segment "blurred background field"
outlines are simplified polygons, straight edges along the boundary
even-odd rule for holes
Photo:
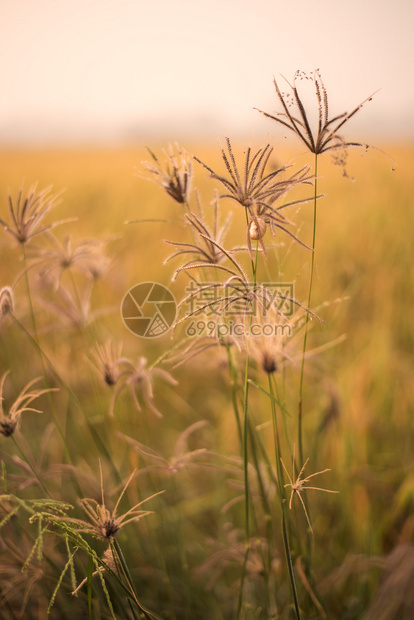
[[[314,471],[331,467],[327,488],[339,490],[339,495],[317,494],[310,499],[318,531],[314,552],[320,589],[334,618],[363,618],[378,600],[380,579],[392,565],[392,554],[414,548],[414,320],[413,179],[414,146],[386,144],[383,148],[396,163],[376,151],[350,153],[347,179],[328,157],[321,159],[319,189],[326,197],[319,199],[313,306],[326,324],[315,324],[311,332],[313,346],[342,340],[306,363],[304,436],[305,454],[312,458]],[[97,284],[92,297],[92,309],[103,307],[108,311],[83,330],[63,324],[51,331],[46,323],[39,332],[40,341],[85,406],[90,420],[106,442],[112,460],[125,477],[132,467],[146,464],[137,452],[126,452],[119,430],[166,456],[182,430],[203,419],[209,425],[194,435],[190,445],[230,457],[239,451],[226,367],[208,353],[173,372],[179,387],[160,384],[156,390],[155,404],[163,414],[162,420],[137,412],[125,395],[117,417],[108,419],[109,388],[102,385],[87,357],[94,342],[111,338],[124,344],[124,354],[135,359],[144,356],[152,362],[171,345],[168,335],[154,342],[134,338],[123,325],[119,308],[125,292],[136,283],[152,280],[168,285],[179,300],[183,294],[184,275],[171,284],[173,264],[162,265],[170,250],[163,240],[180,238],[181,207],[154,185],[137,175],[149,154],[141,147],[124,149],[32,150],[3,150],[0,154],[0,217],[7,218],[7,191],[15,196],[23,181],[26,190],[35,181],[40,189],[52,184],[54,191],[66,190],[48,220],[77,219],[54,230],[57,237],[108,239],[106,254],[112,259],[105,275]],[[191,618],[230,618],[218,601],[223,594],[215,584],[209,594],[199,582],[191,595],[183,591],[186,570],[195,575],[197,563],[209,557],[207,539],[223,536],[222,527],[230,517],[220,513],[229,483],[228,471],[207,466],[197,473],[185,472],[167,484],[166,498],[155,501],[158,513],[145,521],[146,535],[136,543],[148,561],[139,560],[136,571],[149,605],[170,597],[170,618],[182,619],[180,608],[193,596]],[[57,396],[65,435],[85,492],[96,483],[98,450],[85,429],[85,421],[63,394]],[[18,386],[20,377],[41,375],[39,362],[14,324],[1,325],[0,373],[12,366],[12,380]],[[295,282],[297,299],[306,301],[309,252],[302,247],[289,252],[290,241],[281,235],[286,255],[280,277]],[[48,415],[27,414],[22,420],[22,440],[38,464],[50,420]],[[13,285],[23,268],[20,255],[10,238],[0,235],[0,286]],[[215,170],[222,166],[217,144],[182,144]],[[310,243],[312,216],[310,205],[304,205],[296,212],[291,211],[299,238]],[[197,163],[193,185],[199,189],[205,209],[212,198],[214,185]],[[16,316],[30,327],[23,278],[14,287]],[[228,238],[244,241],[245,218],[239,207],[232,207],[235,216]],[[413,576],[412,562],[403,565],[394,593],[397,600]],[[54,431],[42,467],[64,458]],[[256,422],[267,423],[260,395],[256,395]],[[274,148],[275,163],[288,161],[295,154]],[[13,469],[12,448],[1,438],[1,450],[9,453],[8,464]],[[156,474],[139,478],[145,488],[154,485]],[[187,539],[186,553],[180,542],[169,550],[167,541]],[[136,219],[168,219],[164,222],[126,223]],[[159,550],[150,545],[152,535],[159,537]],[[158,155],[164,145],[150,144]],[[111,488],[115,483],[105,463]],[[243,146],[234,144],[235,153],[242,153]],[[233,524],[243,527],[240,514]],[[306,163],[306,156],[296,159],[299,165]],[[223,201],[223,215],[231,205]]]
[[[50,386],[59,390],[36,398],[32,405],[45,413],[24,412],[13,436],[4,436],[4,417],[0,418],[0,618],[42,620],[50,613],[51,620],[136,618],[141,614],[120,568],[91,577],[95,559],[119,542],[140,601],[162,620],[291,620],[300,616],[293,608],[284,543],[290,540],[302,620],[411,620],[414,616],[414,334],[413,167],[414,161],[413,0],[376,0],[312,3],[265,0],[153,0],[60,0],[0,2],[0,219],[10,222],[7,193],[15,204],[20,186],[63,192],[58,205],[45,217],[45,223],[67,220],[53,230],[56,240],[41,234],[28,244],[26,257],[11,235],[0,225],[0,404],[6,413],[28,381],[41,377],[32,389]],[[312,308],[324,322],[311,321],[304,379],[303,460],[310,457],[304,473],[325,472],[308,483],[340,493],[303,492],[314,530],[313,538],[298,496],[288,511],[273,471],[280,463],[272,432],[270,400],[255,384],[249,386],[249,457],[251,549],[245,567],[244,589],[240,587],[246,550],[245,474],[235,409],[243,410],[248,394],[243,388],[246,357],[234,347],[216,346],[176,368],[159,360],[174,344],[168,334],[151,342],[132,336],[121,321],[120,306],[125,293],[137,283],[154,280],[170,287],[178,301],[184,294],[186,274],[170,281],[179,259],[163,264],[174,248],[163,242],[189,240],[182,207],[142,176],[147,143],[159,157],[168,143],[177,141],[216,171],[225,173],[216,136],[230,136],[238,162],[247,148],[273,144],[272,166],[314,164],[285,128],[252,110],[282,112],[272,79],[285,91],[294,80],[314,130],[322,116],[340,119],[365,100],[364,108],[348,120],[344,139],[376,145],[391,157],[374,150],[350,149],[346,177],[326,154],[318,159],[319,193]],[[119,530],[115,541],[87,538],[97,555],[57,536],[59,528],[46,520],[35,522],[25,503],[50,497],[72,504],[67,514],[88,519],[78,501],[89,497],[102,504],[100,464],[107,508],[113,509],[127,479],[138,468],[118,508],[119,515],[163,489],[144,506],[154,513]],[[259,268],[259,278],[294,283],[296,299],[307,304],[311,253],[280,232],[273,240],[277,248]],[[277,411],[283,457],[290,472],[297,433],[300,353],[292,344],[292,365],[274,374],[283,405]],[[223,199],[220,208],[220,224],[233,212],[226,248],[246,244],[245,209]],[[312,202],[285,211],[299,240],[312,242]],[[215,184],[194,161],[194,180],[207,220],[211,223]],[[107,374],[95,346],[111,342],[124,375]],[[66,243],[81,244],[81,259],[69,268],[62,251]],[[252,380],[265,390],[268,378],[253,357],[249,368]],[[293,189],[296,198],[312,197],[312,186]],[[13,287],[14,313],[7,316],[9,289]],[[247,252],[236,255],[250,274]],[[133,378],[141,410],[128,389]],[[289,532],[280,529],[286,512]],[[76,597],[70,594],[86,578]]]

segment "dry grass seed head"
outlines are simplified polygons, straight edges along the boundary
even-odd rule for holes
[[[57,289],[53,280],[45,275],[39,282],[42,292],[39,299],[44,308],[57,317],[68,327],[78,329],[82,329],[89,325],[97,318],[112,311],[112,308],[100,308],[96,310],[91,310],[92,293],[93,293],[95,282],[94,280],[88,280],[83,283],[82,289],[79,290],[72,286],[67,286],[60,285]],[[49,329],[53,328],[52,324]]]
[[[124,389],[128,388],[138,411],[141,411],[141,407],[137,392],[139,391],[145,404],[157,417],[161,418],[162,414],[155,406],[153,402],[154,397],[153,384],[154,378],[158,377],[167,383],[173,386],[177,385],[177,382],[170,373],[162,369],[155,367],[146,368],[147,360],[145,357],[141,357],[136,366],[128,359],[122,358],[123,367],[118,376],[117,384],[114,390],[110,406],[110,415],[113,416],[116,400]]]
[[[234,200],[244,207],[249,208],[254,204],[258,207],[273,203],[280,194],[281,188],[287,181],[279,181],[278,176],[285,171],[284,167],[265,174],[265,170],[273,149],[269,144],[261,148],[252,155],[251,147],[248,147],[242,174],[240,174],[233,151],[230,139],[226,136],[227,153],[222,147],[221,152],[229,178],[217,174],[208,166],[196,157],[194,159],[210,172],[211,177],[223,184],[228,193],[221,195],[220,198],[228,198]]]
[[[45,225],[42,220],[58,202],[60,195],[51,195],[51,186],[41,191],[37,191],[37,184],[34,184],[29,190],[25,198],[23,200],[23,187],[19,191],[15,202],[9,193],[8,200],[11,221],[10,225],[0,217],[0,223],[7,232],[12,235],[17,242],[23,245],[36,236],[41,234],[64,222],[61,221]]]
[[[192,316],[208,309],[212,310],[219,318],[227,308],[236,304],[242,304],[244,308],[255,303],[262,304],[263,294],[262,286],[252,286],[243,267],[232,254],[211,238],[211,243],[218,247],[230,264],[214,264],[207,262],[195,262],[181,267],[176,270],[172,280],[174,280],[180,272],[194,269],[215,268],[215,274],[222,272],[230,275],[225,282],[199,282],[192,278],[191,290],[178,304],[179,309],[186,305],[196,306],[194,310],[190,309],[186,314],[175,323],[175,327]]]
[[[37,265],[45,265],[40,272],[40,276],[46,275],[57,272],[56,277],[55,287],[58,288],[63,274],[68,269],[75,268],[89,278],[96,279],[100,277],[104,272],[109,262],[103,252],[104,241],[96,239],[83,240],[73,243],[70,235],[66,236],[62,243],[52,234],[46,235],[53,245],[50,247],[36,247],[31,249],[29,256],[35,260]]]
[[[252,359],[255,360],[259,368],[269,375],[279,372],[283,368],[292,361],[292,356],[294,353],[295,341],[292,341],[293,332],[295,328],[295,322],[282,314],[274,311],[261,318],[262,330],[266,325],[270,325],[272,329],[272,333],[267,335],[262,334],[258,336],[250,335],[245,344],[245,349],[249,351]]]
[[[204,427],[208,424],[205,420],[201,420],[187,427],[179,436],[174,446],[172,454],[169,460],[166,459],[154,450],[135,440],[122,434],[122,436],[145,460],[149,461],[153,464],[140,470],[139,475],[152,470],[156,469],[160,471],[165,471],[168,475],[173,475],[183,470],[192,465],[194,460],[197,460],[200,455],[206,455],[207,451],[205,448],[200,448],[193,451],[188,451],[188,440],[191,434],[197,430]]]
[[[113,510],[109,511],[105,503],[102,467],[99,460],[101,487],[101,505],[95,500],[87,498],[80,499],[79,502],[90,519],[90,523],[80,520],[70,520],[80,524],[82,531],[88,532],[96,537],[107,540],[112,540],[124,525],[133,521],[137,521],[148,514],[152,514],[152,512],[138,509],[143,503],[148,501],[163,492],[163,491],[154,494],[135,505],[122,515],[117,514],[119,504],[136,472],[136,469],[131,473],[120,494]]]
[[[343,113],[329,119],[328,98],[326,90],[318,69],[311,74],[307,74],[302,71],[296,71],[292,85],[284,78],[291,90],[285,93],[281,91],[275,78],[274,82],[276,93],[284,111],[275,115],[270,114],[255,108],[265,116],[277,122],[297,135],[300,139],[312,153],[317,154],[351,146],[370,148],[368,144],[346,141],[337,133],[366,103],[372,99],[373,95],[367,98],[349,113]],[[314,83],[317,105],[317,130],[312,129],[309,117],[298,91],[297,80],[308,80]]]
[[[13,435],[17,427],[21,414],[27,411],[41,413],[41,411],[37,409],[28,406],[31,402],[45,393],[58,390],[55,388],[38,389],[30,391],[33,385],[41,379],[41,377],[36,378],[29,382],[26,385],[11,405],[7,414],[4,412],[3,403],[4,399],[3,394],[5,380],[10,371],[6,371],[0,380],[0,434],[6,437]]]
[[[258,579],[262,579],[265,571],[264,562],[264,558],[269,558],[271,561],[272,571],[279,574],[280,568],[280,559],[278,551],[269,548],[269,541],[262,537],[257,536],[249,540],[249,546],[250,552],[246,563],[246,542],[243,537],[244,533],[241,529],[235,528],[232,523],[228,522],[223,525],[223,533],[226,539],[210,539],[207,541],[211,550],[208,559],[195,570],[195,578],[202,579],[207,590],[211,590],[227,568],[245,565],[246,572],[252,580]]]
[[[251,357],[260,369],[270,375],[280,371],[288,366],[292,368],[299,368],[303,354],[303,333],[306,327],[306,316],[323,323],[322,319],[299,302],[295,298],[270,290],[264,284],[263,289],[262,304],[260,308],[261,312],[254,315],[253,324],[255,328],[244,331],[246,335],[242,340],[244,351],[248,350]],[[316,348],[309,349],[304,356],[308,358],[318,354],[342,341],[343,336],[331,342]],[[308,322],[308,330],[314,324]]]
[[[310,486],[306,486],[306,483],[312,478],[331,470],[328,468],[311,474],[305,478],[300,479],[309,460],[309,457],[303,465],[295,482],[294,483],[284,464],[282,459],[280,459],[285,472],[289,479],[289,483],[285,484],[285,487],[289,486],[291,489],[291,493],[289,503],[289,509],[291,509],[294,495],[298,496],[304,511],[310,531],[313,535],[313,531],[305,504],[302,498],[301,493],[306,490],[317,490],[330,493],[339,493],[336,491]],[[295,455],[293,451],[293,459],[292,474],[294,477],[295,467]]]
[[[244,323],[256,308],[261,308],[264,312],[267,295],[266,286],[254,285],[237,273],[233,272],[232,276],[222,283],[216,282],[205,283],[194,282],[192,290],[178,305],[178,309],[189,303],[196,308],[187,313],[175,323],[175,327],[195,315],[211,310],[215,316],[207,325],[211,333],[216,332],[218,336],[217,340],[221,345],[234,344],[234,339],[228,340],[223,339],[219,334],[218,320],[223,318],[229,312],[235,323]]]
[[[227,178],[218,174],[196,157],[194,158],[209,171],[212,178],[220,182],[226,188],[227,192],[219,197],[233,199],[248,210],[249,220],[247,231],[247,247],[252,255],[250,239],[258,240],[265,255],[266,249],[262,241],[267,223],[271,226],[273,231],[275,227],[282,230],[301,244],[305,245],[290,231],[285,227],[291,224],[282,214],[280,209],[287,205],[277,208],[273,207],[274,203],[292,189],[302,183],[311,183],[311,177],[307,166],[287,177],[283,177],[282,173],[286,172],[287,166],[266,173],[266,168],[273,150],[269,144],[252,154],[250,146],[247,150],[242,174],[239,172],[230,139],[226,137],[227,152],[222,148],[222,155],[229,177]]]
[[[116,384],[122,372],[123,367],[129,368],[131,362],[126,358],[121,357],[122,351],[122,345],[113,345],[109,339],[104,345],[96,344],[91,352],[93,363],[102,375],[105,383],[109,386],[112,386]]]
[[[192,163],[191,158],[187,152],[176,144],[174,148],[171,144],[164,153],[165,157],[165,164],[163,165],[155,154],[147,147],[147,150],[152,158],[153,162],[142,162],[146,172],[150,175],[149,180],[154,181],[162,187],[170,197],[180,204],[184,204],[188,203],[191,189],[192,171]],[[147,179],[149,177],[142,177]]]
[[[12,313],[14,309],[14,297],[12,289],[7,286],[0,289],[0,325],[7,316]]]
[[[195,269],[215,268],[215,274],[222,272],[229,274],[228,278],[223,282],[199,282],[193,279],[191,283],[190,291],[178,304],[179,309],[186,305],[196,306],[197,307],[175,322],[175,327],[192,316],[211,308],[218,319],[232,305],[232,312],[237,314],[237,307],[241,308],[240,313],[246,315],[246,310],[249,315],[256,305],[264,310],[268,293],[265,286],[257,285],[252,285],[242,265],[235,257],[231,251],[227,251],[224,247],[212,239],[209,241],[216,246],[228,260],[228,264],[218,264],[214,265],[208,262],[192,262],[177,269],[172,279],[174,281],[180,272]]]
[[[221,245],[226,232],[229,227],[232,218],[232,214],[230,213],[224,225],[219,228],[218,221],[218,213],[219,199],[216,195],[213,203],[214,209],[214,220],[212,230],[207,224],[199,202],[198,193],[196,193],[198,200],[200,215],[196,215],[192,210],[186,213],[186,220],[192,230],[194,241],[193,243],[185,243],[165,240],[165,242],[176,247],[177,251],[165,259],[164,264],[178,256],[193,256],[193,258],[180,267],[182,268],[197,262],[202,261],[210,263],[214,265],[219,263],[226,257],[216,244]]]

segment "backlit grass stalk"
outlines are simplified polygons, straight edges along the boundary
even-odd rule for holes
[[[298,430],[299,462],[299,470],[302,466],[304,461],[303,444],[303,409],[302,405],[303,401],[303,385],[305,358],[307,343],[309,318],[309,313],[306,313],[302,355],[299,385],[298,423]],[[316,236],[317,214],[317,183],[318,161],[318,154],[315,152],[314,163],[314,191],[313,214],[312,252],[311,257],[311,262],[307,306],[310,310],[311,305],[312,291],[314,270],[315,258]]]
[[[140,617],[148,618],[150,620],[162,620],[159,616],[142,605],[138,599],[136,591],[129,569],[118,541],[115,538],[111,543],[111,547],[114,560],[120,573],[123,577],[131,594],[132,599],[140,611]],[[130,609],[136,618],[133,608]]]
[[[250,500],[249,493],[248,458],[248,430],[249,426],[248,419],[248,400],[249,384],[248,380],[249,368],[249,351],[247,350],[246,354],[244,386],[243,409],[243,445],[242,443],[243,459],[244,487],[245,495],[245,553],[242,569],[239,598],[237,612],[237,619],[239,620],[242,606],[244,583],[246,572],[246,568],[250,547],[250,508],[249,504]],[[249,320],[251,321],[252,315]]]
[[[263,451],[264,447],[260,443],[259,439],[254,431],[251,421],[248,418],[248,432],[254,467],[256,471],[262,505],[265,517],[266,527],[266,536],[268,543],[267,557],[262,556],[263,564],[265,571],[264,575],[268,607],[270,607],[270,597],[269,582],[271,567],[271,547],[270,542],[272,538],[272,524],[271,511],[267,497],[260,468],[258,450]],[[236,420],[241,448],[243,449],[243,432],[240,419],[240,415],[237,400],[238,385],[237,378],[237,374],[229,345],[227,351],[232,394],[232,402]],[[239,594],[240,597],[242,589]]]
[[[246,566],[250,549],[250,495],[248,470],[249,460],[248,446],[249,434],[248,406],[249,384],[249,363],[250,359],[249,348],[247,345],[246,355],[243,394],[243,442],[242,446],[243,450],[243,464],[244,478],[245,500],[245,541],[246,547],[242,571],[238,605],[237,614],[239,620],[242,605],[244,582],[246,571]],[[255,259],[251,258],[252,273],[254,286],[256,285],[256,278],[258,254],[258,244],[256,243]],[[253,315],[253,307],[249,319],[249,326],[251,330]],[[247,209],[246,211],[246,219],[248,223]],[[256,472],[260,475],[259,471]]]
[[[260,469],[258,450],[257,442],[259,445],[257,435],[254,431],[251,421],[249,419],[249,432],[253,461],[256,472],[259,489],[265,521],[267,546],[267,557],[265,557],[263,552],[260,553],[262,560],[264,569],[264,573],[263,577],[265,582],[266,601],[268,610],[270,610],[271,605],[270,600],[271,600],[269,584],[270,579],[270,575],[272,568],[271,560],[272,524],[271,510],[263,482],[262,473]]]
[[[305,326],[300,373],[299,386],[298,413],[298,435],[299,459],[298,472],[301,469],[304,463],[303,436],[303,385],[305,361],[310,315],[306,312]],[[312,250],[307,306],[310,310],[311,305],[315,258],[316,243],[317,211],[318,153],[315,153],[314,160],[314,192],[313,215]],[[310,578],[312,573],[313,539],[311,531],[307,529],[306,542],[306,551],[305,564],[306,573]],[[305,495],[304,501],[306,508],[309,511],[308,501]]]
[[[268,608],[270,608],[270,598],[269,581],[271,566],[271,548],[270,543],[272,536],[272,530],[271,513],[264,486],[259,464],[259,457],[256,444],[257,438],[250,420],[248,420],[248,432],[250,440],[251,451],[258,480],[260,494],[265,516],[268,546],[267,559],[262,555],[263,564],[265,571],[264,577],[265,581]],[[240,419],[240,415],[237,400],[238,383],[237,382],[237,374],[229,345],[227,348],[228,361],[231,384],[233,411],[234,410],[238,431],[240,445],[243,451],[243,432]],[[239,594],[238,614],[240,614],[242,599],[243,582],[242,583]],[[245,574],[245,568],[248,557],[248,553],[246,553],[244,560],[243,575],[242,580],[244,580]]]
[[[235,416],[237,427],[240,444],[242,447],[243,440],[243,436],[239,410],[237,400],[238,383],[237,378],[237,371],[235,367],[230,345],[226,346],[227,353],[230,378],[233,409]]]
[[[290,583],[295,609],[297,619],[300,620],[301,616],[299,606],[298,597],[293,566],[288,534],[286,509],[286,501],[284,485],[284,479],[281,461],[281,448],[278,428],[276,406],[273,381],[272,377],[269,373],[268,378],[269,393],[271,397],[270,402],[273,428],[275,457],[277,476],[277,488],[282,510],[282,534],[285,553],[288,569]]]
[[[342,166],[344,176],[347,176],[345,167],[348,147],[363,147],[367,149],[372,147],[364,143],[345,140],[338,132],[373,96],[367,98],[349,113],[345,112],[329,119],[328,95],[318,69],[309,75],[302,71],[297,70],[292,83],[285,80],[291,92],[283,93],[280,89],[278,83],[274,78],[274,85],[279,102],[284,111],[273,115],[258,109],[262,114],[278,123],[296,135],[309,151],[314,154],[314,206],[312,251],[308,298],[308,309],[310,309],[315,257],[317,182],[318,155],[331,151],[337,164]],[[318,115],[317,129],[312,128],[305,106],[301,98],[297,82],[309,80],[314,83]],[[307,315],[300,378],[298,423],[299,463],[299,470],[303,465],[303,432],[302,428],[303,406],[302,400],[304,364],[307,341],[308,325],[309,318]]]

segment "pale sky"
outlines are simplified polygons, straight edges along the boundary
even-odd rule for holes
[[[376,135],[387,138],[414,137],[414,83],[412,68],[414,57],[414,0],[210,0],[0,0],[0,144],[45,144],[62,141],[66,143],[137,139],[154,135],[170,141],[179,137],[183,132],[215,136],[237,132],[265,134],[270,124],[253,107],[258,107],[272,113],[279,109],[272,82],[280,74],[291,80],[296,69],[310,71],[319,67],[328,93],[332,115],[349,110],[380,88],[372,101],[350,122],[347,135],[364,131],[363,139]]]

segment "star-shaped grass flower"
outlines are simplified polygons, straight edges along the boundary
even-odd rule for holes
[[[280,211],[292,205],[308,202],[309,198],[296,200],[277,206],[275,203],[298,185],[311,182],[312,177],[309,173],[309,167],[305,166],[292,174],[286,175],[287,167],[267,170],[269,162],[273,149],[269,144],[253,153],[250,147],[246,151],[245,160],[242,166],[238,165],[236,161],[230,139],[226,138],[227,151],[222,148],[222,158],[227,171],[227,176],[219,175],[208,166],[196,157],[194,158],[209,171],[212,178],[220,182],[225,187],[225,193],[219,197],[233,200],[246,209],[248,217],[247,238],[248,249],[251,255],[250,239],[258,240],[265,255],[266,250],[262,240],[268,225],[273,232],[276,227],[283,231],[302,245],[305,245],[286,227],[292,224]]]
[[[79,531],[84,532],[105,540],[113,540],[116,535],[126,524],[140,519],[145,516],[152,514],[152,511],[141,510],[140,506],[151,499],[163,492],[163,491],[154,494],[138,503],[122,514],[118,514],[119,505],[128,487],[136,472],[132,472],[124,486],[120,495],[112,511],[107,508],[104,495],[102,467],[100,462],[101,494],[101,503],[93,499],[87,498],[80,499],[79,502],[90,520],[88,522],[81,519],[68,519],[69,521],[79,525]]]
[[[260,112],[269,118],[279,123],[297,135],[310,151],[317,155],[329,151],[354,146],[369,148],[369,145],[360,142],[346,141],[338,132],[366,103],[372,99],[372,95],[363,101],[349,113],[345,112],[329,119],[328,98],[327,92],[319,72],[315,70],[310,76],[302,71],[296,71],[292,85],[286,80],[290,90],[286,92],[281,91],[275,78],[274,82],[276,93],[284,111],[273,115],[256,108]],[[317,129],[311,127],[311,116],[306,110],[298,90],[297,80],[309,80],[314,83],[318,116]]]
[[[296,71],[291,85],[285,78],[289,88],[288,92],[282,92],[275,78],[273,81],[279,101],[282,105],[283,111],[273,114],[254,108],[259,112],[282,125],[298,136],[298,137],[314,155],[339,150],[343,151],[343,156],[337,158],[337,163],[345,167],[346,150],[347,146],[358,146],[366,148],[372,148],[367,144],[345,140],[339,132],[342,128],[367,102],[371,100],[375,93],[366,98],[350,112],[344,112],[329,119],[328,94],[318,69],[311,74],[307,74],[303,71]],[[297,80],[309,81],[314,83],[317,106],[317,126],[312,128],[311,114],[307,111],[299,93]]]
[[[40,191],[37,190],[37,185],[32,185],[24,199],[23,196],[23,187],[19,191],[17,197],[14,201],[9,193],[8,202],[11,220],[8,224],[4,219],[0,217],[0,223],[7,232],[12,235],[19,244],[24,245],[33,238],[53,228],[63,222],[62,221],[46,224],[43,221],[46,216],[57,203],[60,195],[52,195],[50,187]]]
[[[311,534],[313,531],[305,504],[302,498],[301,493],[306,490],[317,490],[330,493],[338,493],[338,491],[331,490],[310,486],[306,486],[310,479],[325,472],[330,471],[330,469],[328,468],[318,472],[311,474],[305,478],[300,479],[309,460],[308,458],[300,471],[295,482],[293,480],[290,476],[281,458],[281,462],[283,467],[289,479],[289,483],[285,484],[285,487],[289,486],[291,489],[291,493],[289,503],[289,509],[291,509],[294,495],[298,496],[304,510]],[[293,454],[293,477],[294,475],[295,467],[294,460],[295,458]]]

